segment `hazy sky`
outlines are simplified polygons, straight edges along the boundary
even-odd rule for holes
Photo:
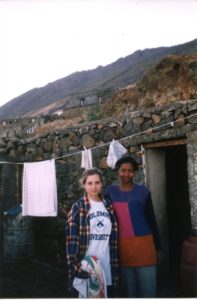
[[[33,88],[43,86],[76,71],[92,69],[100,65],[106,65],[139,49],[180,44],[197,38],[197,0],[23,0],[0,0],[0,39],[1,43],[0,50],[0,105],[1,105]]]

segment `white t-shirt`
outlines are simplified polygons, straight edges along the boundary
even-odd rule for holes
[[[110,257],[109,240],[111,232],[111,226],[112,228],[110,217],[108,212],[102,201],[98,202],[90,199],[90,208],[89,212],[90,228],[90,237],[88,251],[87,249],[86,255],[91,256],[96,256],[105,273],[106,279],[106,284],[111,286],[112,282],[111,278]]]

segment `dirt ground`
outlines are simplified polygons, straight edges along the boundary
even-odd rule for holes
[[[1,262],[0,277],[0,298],[69,298],[69,295],[67,287],[67,276],[66,267],[63,265],[54,265],[39,261],[35,259],[30,259],[32,260],[27,261],[11,263],[12,262]],[[159,271],[158,274],[158,297],[163,298],[163,297],[168,298],[179,297],[181,296],[179,290],[178,283],[173,280],[173,276],[169,276],[169,274],[164,274]]]
[[[3,262],[1,263],[0,280],[0,298],[64,298],[68,297],[66,277],[66,271],[64,266],[56,266],[45,263],[35,260],[28,260],[30,261],[17,262],[13,263]]]

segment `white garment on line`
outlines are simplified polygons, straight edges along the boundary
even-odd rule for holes
[[[109,150],[107,158],[107,162],[108,166],[112,168],[113,170],[115,167],[115,165],[117,161],[121,156],[127,152],[127,149],[124,147],[117,141],[114,141],[114,140],[110,143]]]
[[[92,154],[91,149],[86,149],[86,147],[84,151],[82,151],[82,152],[81,168],[89,169],[92,168]]]
[[[55,159],[40,162],[28,163],[24,163],[23,176],[22,207],[22,212],[23,216],[29,215],[30,216],[57,216],[57,187],[56,180]]]

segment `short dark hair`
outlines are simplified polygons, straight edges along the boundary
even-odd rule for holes
[[[131,163],[135,171],[139,170],[138,169],[138,164],[137,162],[131,155],[127,154],[125,156],[124,154],[121,158],[120,157],[117,161],[115,165],[115,169],[118,170],[119,170],[122,164],[125,163]]]

